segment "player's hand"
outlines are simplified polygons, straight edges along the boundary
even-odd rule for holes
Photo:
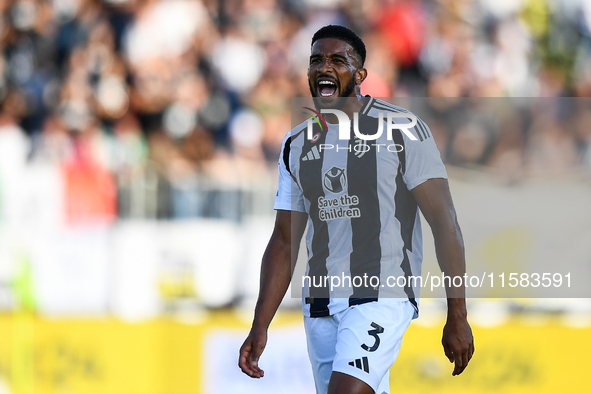
[[[244,342],[240,349],[240,355],[238,364],[242,372],[253,378],[260,378],[264,376],[264,371],[258,367],[258,361],[266,345],[267,339],[267,330],[256,330],[253,328]]]
[[[474,352],[474,341],[471,329],[466,318],[448,318],[447,322],[443,330],[442,342],[445,354],[451,363],[456,363],[452,374],[453,376],[461,374],[467,366]]]

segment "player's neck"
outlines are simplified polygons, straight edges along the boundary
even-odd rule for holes
[[[363,107],[365,103],[364,96],[359,93],[358,95],[353,95],[349,97],[340,98],[345,101],[342,107],[333,108],[343,112],[350,118],[348,119],[353,119],[355,113],[360,112]],[[339,122],[338,118],[333,114],[323,114],[328,124],[338,124]]]

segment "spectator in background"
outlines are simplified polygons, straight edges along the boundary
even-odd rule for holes
[[[0,222],[4,222],[10,224],[14,224],[18,223],[18,216],[14,216],[22,211],[22,186],[20,180],[22,179],[25,168],[30,142],[26,137],[24,131],[19,125],[19,121],[26,110],[26,106],[24,98],[18,91],[10,89],[6,94],[0,114]]]
[[[361,92],[375,96],[431,96],[435,97],[490,96],[591,96],[591,8],[585,0],[546,2],[457,1],[437,3],[420,0],[388,1],[363,1],[341,0],[330,4],[284,0],[237,0],[220,2],[209,0],[131,0],[117,1],[83,0],[11,0],[0,4],[0,99],[4,108],[20,108],[11,124],[27,136],[27,157],[60,165],[85,166],[90,160],[116,182],[113,193],[133,186],[139,194],[143,178],[157,176],[158,205],[172,204],[171,185],[206,179],[240,188],[242,182],[256,182],[261,175],[274,180],[276,152],[284,132],[290,128],[290,98],[307,95],[308,87],[299,60],[307,58],[307,37],[321,25],[343,22],[362,32],[371,54],[366,63],[369,73]],[[473,165],[500,171],[516,183],[525,173],[569,173],[574,167],[589,170],[589,139],[584,131],[565,134],[561,127],[523,133],[504,123],[493,128],[479,124],[453,125],[444,119],[432,123],[442,136],[435,136],[445,157],[458,166]],[[159,210],[165,218],[175,210],[170,207]],[[548,153],[548,145],[558,143],[561,149]],[[528,113],[532,124],[540,124],[535,113]],[[247,130],[236,126],[240,120],[247,120]],[[196,182],[190,193],[201,193]],[[197,215],[204,210],[193,210],[189,215]]]

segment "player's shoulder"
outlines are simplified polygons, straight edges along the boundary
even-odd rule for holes
[[[289,168],[288,162],[292,143],[294,139],[298,138],[303,135],[307,127],[307,121],[304,121],[298,125],[290,130],[286,135],[283,140],[280,153],[280,162],[284,162],[286,167]]]
[[[290,130],[285,136],[283,140],[282,147],[282,151],[286,149],[286,146],[289,146],[292,142],[295,139],[302,135],[305,130],[306,130],[307,126],[307,120],[302,122]]]
[[[414,141],[417,140],[421,142],[429,140],[432,140],[432,135],[430,130],[426,123],[415,113],[407,109],[387,102],[379,99],[372,98],[371,102],[367,104],[365,113],[371,117],[379,117],[381,112],[383,114],[386,112],[401,113],[400,117],[410,119],[414,126],[404,130],[401,134],[404,140],[410,140]]]
[[[370,97],[368,102],[365,106],[363,112],[367,115],[373,117],[378,117],[380,112],[409,113],[413,113],[407,109],[382,100]]]
[[[303,134],[304,130],[308,129],[307,128],[308,120],[305,120],[290,130],[288,134],[289,137],[296,138]]]

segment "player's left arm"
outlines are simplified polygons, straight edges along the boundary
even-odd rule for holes
[[[452,200],[447,179],[435,178],[424,182],[412,189],[413,194],[421,211],[431,228],[434,237],[437,259],[443,273],[447,276],[453,277],[457,276],[464,277],[465,271],[464,244]],[[474,342],[472,332],[467,319],[467,313],[465,299],[465,289],[464,285],[457,287],[448,287],[446,281],[446,289],[448,308],[447,320],[443,332],[442,342],[445,354],[455,365],[452,375],[459,375],[467,366],[474,352]]]

